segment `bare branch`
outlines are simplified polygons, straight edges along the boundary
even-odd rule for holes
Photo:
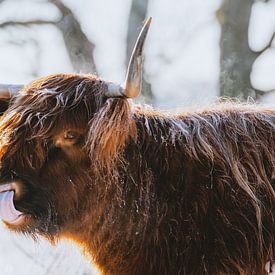
[[[73,14],[71,9],[70,9],[64,4],[63,4],[61,0],[49,0],[47,1],[53,4],[59,9],[63,16],[69,15]]]
[[[94,51],[95,45],[90,41],[82,30],[80,24],[74,15],[71,9],[70,9],[59,0],[48,0],[48,2],[52,3],[58,8],[61,13],[61,17],[58,21],[42,20],[16,21],[7,21],[0,24],[0,28],[12,27],[21,26],[27,27],[35,25],[54,25],[61,31],[66,48],[73,67],[76,72],[93,73],[97,73],[96,66],[94,60]]]
[[[62,33],[65,44],[74,69],[74,70],[82,72],[91,73],[89,72],[95,73],[97,72],[95,63],[94,58],[94,51],[95,45],[88,39],[86,35],[82,30],[81,26],[71,9],[66,6],[59,0],[49,0],[49,2],[55,5],[60,11],[62,15],[60,21],[57,22],[56,25]]]
[[[273,90],[266,91],[256,90],[256,98],[257,100],[261,98],[263,96],[265,96],[271,94],[275,92],[275,89],[271,89]]]
[[[1,23],[0,24],[0,28],[13,27],[20,26],[24,26],[26,27],[34,25],[42,25],[53,24],[57,24],[57,21],[39,20],[31,20],[29,21],[8,21]]]

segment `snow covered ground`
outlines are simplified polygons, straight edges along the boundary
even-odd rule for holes
[[[89,263],[81,253],[78,247],[71,243],[63,241],[56,246],[50,245],[47,241],[40,239],[36,242],[30,238],[13,234],[8,231],[1,224],[0,229],[0,275],[62,275],[64,274],[69,275],[95,275],[99,273],[96,270],[91,268]]]

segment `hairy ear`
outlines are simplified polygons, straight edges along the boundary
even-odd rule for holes
[[[129,138],[136,139],[137,132],[136,130],[136,126],[133,119],[130,104],[126,99],[108,99],[105,104],[94,116],[89,123],[89,129],[87,141],[87,145],[92,165],[98,170],[100,166],[107,168],[113,165],[119,157]]]

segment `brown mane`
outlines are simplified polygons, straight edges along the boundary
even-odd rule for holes
[[[111,154],[108,164],[101,164],[104,147],[93,151],[99,162],[96,167],[102,167],[104,178],[99,173],[97,181],[112,185],[117,184],[116,191],[112,190],[111,194],[115,196],[113,205],[114,217],[116,213],[118,203],[126,204],[125,208],[140,210],[143,219],[139,228],[143,235],[137,242],[146,242],[147,234],[154,236],[152,246],[159,246],[159,256],[150,261],[148,274],[154,274],[154,266],[159,266],[158,273],[169,274],[170,270],[178,271],[177,266],[182,265],[182,274],[264,274],[264,266],[268,259],[274,259],[275,252],[274,241],[274,233],[275,223],[274,218],[275,202],[274,180],[273,176],[275,164],[274,152],[275,148],[274,136],[275,122],[275,110],[262,110],[255,106],[230,104],[226,103],[211,110],[175,116],[166,116],[162,113],[139,110],[129,117],[129,113],[125,112],[125,118],[120,118],[116,121],[122,120],[123,129],[115,123],[112,131],[122,133],[134,120],[138,133],[137,141],[131,138],[130,145],[125,149],[118,147],[117,155]],[[172,246],[168,236],[161,235],[159,225],[170,216],[171,221],[165,231],[174,231],[172,238],[175,242]],[[137,176],[126,185],[138,187],[125,191],[125,182],[121,182],[121,176],[129,172]],[[133,216],[132,221],[127,227],[127,235],[135,235],[136,225],[133,220],[141,218]],[[115,161],[113,156],[117,156],[117,163],[109,174],[103,169]],[[183,250],[186,256],[181,258],[181,264],[173,259]],[[162,190],[166,195],[161,194],[161,198],[154,197],[156,187]],[[88,136],[98,141],[98,146],[107,142],[106,136],[103,136],[104,143],[97,139],[97,135]],[[134,193],[139,200],[134,202],[132,197],[129,202],[128,195]],[[167,247],[163,247],[162,241],[167,242]],[[111,114],[122,114],[121,110]],[[178,238],[184,234],[184,241]],[[91,124],[91,129],[96,129],[95,125]],[[124,150],[126,150],[126,156],[122,157]],[[125,110],[129,108],[125,101]],[[165,186],[166,180],[171,186]],[[135,128],[130,137],[135,135]],[[119,168],[124,171],[119,175]],[[117,175],[115,179],[109,175]],[[175,207],[168,213],[171,207]],[[150,253],[144,251],[139,253]],[[222,263],[218,262],[222,258]]]

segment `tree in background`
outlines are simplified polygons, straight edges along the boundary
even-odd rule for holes
[[[266,47],[258,52],[253,52],[249,46],[248,37],[248,31],[250,20],[252,7],[255,1],[251,0],[223,0],[220,8],[217,12],[217,17],[221,27],[221,31],[220,48],[221,52],[220,61],[220,95],[223,96],[240,98],[241,100],[245,100],[249,97],[256,99],[267,93],[258,90],[253,87],[250,80],[252,67],[256,59],[265,51],[270,48],[275,35],[275,33]]]
[[[75,72],[90,73],[97,73],[97,70],[94,58],[94,53],[95,45],[86,35],[82,30],[81,25],[73,11],[60,0],[47,0],[46,2],[54,5],[60,11],[60,17],[56,20],[32,20],[22,21],[12,20],[1,23],[0,28],[16,27],[20,26],[27,27],[38,25],[52,25],[59,29],[62,35],[67,52],[73,68]],[[140,1],[133,0],[132,3],[128,22],[126,55],[127,59],[126,66],[127,66],[139,29],[142,23],[146,18],[148,6],[148,0]],[[143,88],[142,92],[144,101],[148,103],[152,103],[153,98],[150,84],[143,78]],[[0,0],[0,4],[5,1],[7,0]],[[36,77],[35,71],[32,76]],[[36,62],[37,67],[38,62]],[[35,68],[33,68],[36,72]]]
[[[94,59],[94,50],[95,46],[93,42],[88,39],[86,35],[82,30],[79,22],[71,9],[66,6],[62,1],[58,0],[47,0],[58,8],[61,13],[61,17],[59,21],[55,23],[57,27],[61,32],[71,61],[73,65],[74,70],[78,72],[90,72],[95,73],[97,72],[96,65]]]
[[[13,20],[4,22],[0,24],[0,28],[15,27],[21,26],[25,27],[29,27],[37,25],[52,25],[59,29],[63,37],[64,43],[73,68],[77,72],[89,73],[88,72],[96,73],[97,71],[94,59],[94,50],[95,46],[94,43],[89,40],[86,35],[82,30],[79,22],[71,9],[67,6],[60,0],[48,0],[48,2],[56,6],[61,14],[60,18],[55,21],[47,20],[35,20],[19,21]],[[6,1],[2,0],[0,3]]]

